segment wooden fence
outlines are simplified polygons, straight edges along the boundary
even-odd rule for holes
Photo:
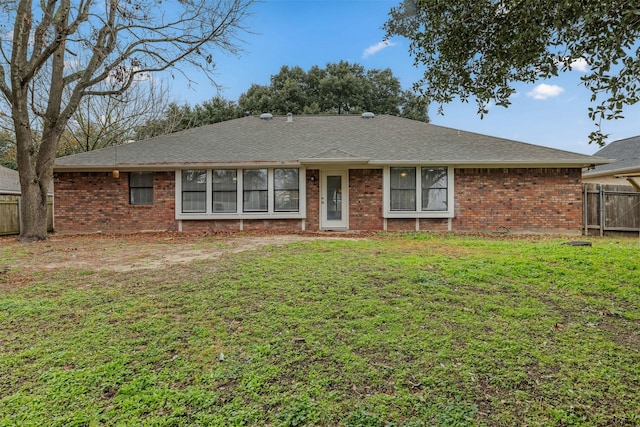
[[[584,235],[604,235],[610,232],[640,232],[640,192],[636,191],[633,186],[616,185],[584,184]]]
[[[0,196],[0,235],[16,234],[20,233],[20,196]],[[47,219],[49,232],[53,230],[53,204],[52,200],[49,200],[48,205]]]

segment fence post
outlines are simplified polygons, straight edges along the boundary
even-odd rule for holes
[[[604,236],[605,220],[605,194],[604,185],[600,184],[598,185],[599,191],[599,210],[600,216],[599,214],[600,237]]]
[[[18,199],[18,234],[21,234],[22,226],[21,206],[21,196],[19,196]]]
[[[587,184],[583,183],[583,217],[584,235],[588,237],[588,193]]]

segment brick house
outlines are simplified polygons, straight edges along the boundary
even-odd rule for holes
[[[128,144],[57,159],[54,169],[55,201],[55,231],[65,233],[160,231],[212,231],[423,230],[543,232],[580,233],[582,221],[581,168],[604,163],[605,159],[442,127],[398,117],[367,113],[359,115],[275,117],[267,114],[236,119]]]

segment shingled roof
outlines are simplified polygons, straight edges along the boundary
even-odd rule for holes
[[[0,195],[20,195],[21,191],[18,172],[14,170],[1,166],[0,167]]]
[[[640,172],[640,136],[637,136],[619,140],[612,142],[594,154],[600,157],[612,159],[612,163],[599,165],[592,169],[584,173],[584,177],[595,177],[605,175],[623,174],[633,172]]]
[[[255,164],[312,164],[341,162],[355,164],[424,164],[487,167],[584,167],[607,162],[606,159],[448,128],[418,121],[385,115],[368,118],[357,115],[302,115],[291,119],[276,116],[270,119],[251,116],[191,129],[128,144],[56,159],[55,170],[99,170],[137,168],[172,169],[176,168]]]

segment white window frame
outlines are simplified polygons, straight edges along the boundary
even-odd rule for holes
[[[198,213],[186,213],[182,212],[182,169],[175,171],[175,219],[182,220],[245,219],[306,219],[306,169],[298,166],[292,166],[280,165],[272,167],[261,166],[240,168],[211,167],[207,168],[197,167],[192,169],[206,169],[207,173],[206,196],[206,211]],[[267,169],[268,173],[268,208],[266,212],[243,212],[243,172],[246,168],[247,170],[258,169]],[[274,169],[299,169],[299,204],[297,212],[274,211]],[[237,209],[235,213],[227,212],[213,212],[213,200],[211,187],[212,177],[212,170],[231,169],[236,170],[237,175]],[[183,170],[191,170],[191,168],[186,168]]]
[[[454,218],[454,169],[452,166],[436,165],[403,164],[399,165],[385,166],[383,170],[383,204],[384,210],[383,214],[384,218]],[[422,172],[422,168],[433,168],[435,167],[447,167],[447,210],[433,211],[425,211],[421,210],[422,198],[422,187],[421,182]],[[409,210],[397,211],[391,210],[391,167],[405,167],[416,168],[416,203],[415,210]]]

